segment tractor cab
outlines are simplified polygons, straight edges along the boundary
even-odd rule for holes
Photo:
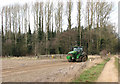
[[[83,47],[81,46],[82,47],[76,46],[72,48],[72,51],[76,51],[80,53],[84,52],[83,51]]]

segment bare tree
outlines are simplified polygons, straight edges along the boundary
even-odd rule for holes
[[[89,53],[89,49],[90,39],[90,2],[91,1],[87,0],[86,7],[86,17],[85,18],[87,30],[89,34],[87,38],[87,53]]]
[[[8,34],[7,39],[10,39],[11,34],[10,36],[11,30],[11,10],[10,6],[6,6],[6,14],[8,14],[4,17],[7,18],[6,22],[7,20],[6,24],[6,28],[7,26],[6,31],[7,36]]]
[[[35,47],[35,56],[37,56],[37,45],[38,41],[37,43],[38,39],[37,41],[38,31],[38,25],[39,27],[38,22],[38,16],[39,12],[38,7],[39,9],[39,3],[37,1],[33,6],[34,18],[34,35]]]
[[[41,12],[42,23],[41,21],[42,24],[41,26],[42,28],[42,34],[44,31],[43,32],[44,25],[44,13],[43,15],[44,11],[43,13],[44,9],[43,10],[44,3],[42,1],[40,6]]]
[[[54,15],[53,11],[54,13],[53,3],[52,1],[52,10],[51,8],[52,14],[52,18],[51,22],[53,23],[51,23],[52,27],[51,25],[52,29],[52,36],[53,38],[53,34],[54,30],[53,32],[54,24],[54,18],[53,13]]]
[[[57,7],[55,12],[55,27],[56,27],[57,38],[59,38],[60,32],[62,32],[62,18],[63,16],[62,16],[62,13],[63,13],[63,2],[60,2],[58,1]],[[59,53],[59,44],[58,44],[58,46],[57,46],[57,53]],[[59,43],[59,42],[58,43]]]
[[[71,0],[68,1],[70,2],[67,2],[67,10],[68,22],[68,29],[71,29],[71,25],[72,27],[71,22],[71,15],[73,4]]]
[[[24,28],[24,7],[25,6],[21,7],[21,31],[23,34]]]
[[[53,5],[49,2],[48,1],[45,5],[45,22],[46,26],[45,24],[46,34],[46,54],[49,53],[48,50],[48,40],[50,40],[50,30],[51,32],[50,28],[51,26],[50,22],[52,15],[52,10],[51,12],[52,6]]]
[[[77,19],[78,25],[78,35],[79,33],[78,38],[79,40],[77,41],[80,41],[80,43],[78,42],[81,47],[81,43],[82,36],[81,32],[82,34],[81,23],[81,0],[78,0],[77,5],[78,15]]]
[[[13,26],[14,36],[15,40],[14,38],[15,42],[15,46],[17,42],[17,24],[18,26],[17,21],[17,11],[18,7],[17,3],[14,7],[13,5]]]
[[[112,5],[113,7],[112,3],[106,2],[102,2],[98,1],[100,2],[96,2],[95,11],[96,16],[96,20],[97,24],[96,22],[97,29],[99,32],[98,31],[99,36],[98,40],[97,38],[97,50],[100,50],[98,48],[100,48],[101,44],[101,37],[102,33],[101,35],[101,29],[105,27],[107,25],[106,21],[107,22],[110,16],[110,14],[112,10]]]
[[[7,33],[8,29],[7,30],[8,26],[8,7],[6,5],[5,10],[5,28],[6,40],[8,36],[8,31]]]
[[[40,2],[39,5],[39,11],[38,9],[39,13],[39,16],[38,14],[39,20],[38,25],[39,23],[38,32],[38,45],[41,46],[42,46],[43,34],[43,2]],[[37,49],[39,52],[40,55],[41,53],[42,47],[38,47]]]
[[[24,14],[24,27],[25,37],[25,41],[26,45],[25,45],[27,48],[27,20],[28,22],[27,17],[27,13],[28,7],[27,3],[23,6]]]
[[[3,16],[4,8],[3,6],[1,13],[1,22],[2,34],[2,41],[4,41],[4,29],[3,24],[4,26],[3,21]]]
[[[63,31],[62,26],[63,18],[62,20],[63,16],[63,2],[60,2],[60,23],[61,33]]]
[[[17,25],[18,23],[17,27],[19,31],[16,32],[22,33],[21,32],[20,26],[21,28],[20,21],[20,5],[18,5],[17,14]]]
[[[55,19],[56,31],[58,33],[62,32],[62,19],[63,7],[63,2],[59,2],[58,0],[58,2],[55,14]]]

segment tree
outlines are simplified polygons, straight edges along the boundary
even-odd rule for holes
[[[101,50],[101,43],[102,37],[101,36],[102,32],[101,31],[103,27],[104,29],[106,25],[109,18],[109,14],[111,13],[112,9],[112,3],[104,2],[97,2],[96,4],[96,8],[97,22],[97,27],[99,32],[97,33],[99,33],[99,37],[97,41],[97,49],[100,50]]]
[[[40,6],[39,15],[39,22],[38,35],[39,43],[43,38],[43,33],[44,35],[43,30],[43,2],[40,2]]]
[[[27,35],[27,53],[31,54],[32,52],[32,36],[30,26],[30,22],[29,25],[29,29]]]
[[[4,42],[4,34],[3,21],[3,16],[4,8],[2,8],[1,17],[1,25],[2,31],[1,29],[2,33],[2,42]]]
[[[70,2],[67,2],[67,10],[68,22],[68,29],[71,29],[71,15],[73,3],[72,4],[71,0],[68,1]]]
[[[86,9],[86,17],[87,27],[87,31],[89,31],[89,33],[87,43],[87,53],[89,53],[90,49],[90,4],[89,0],[87,0]]]
[[[114,30],[115,28],[114,24],[109,20],[110,15],[112,11],[113,6],[112,3],[99,1],[97,2],[93,2],[93,0],[89,0],[86,4],[85,17],[86,25],[84,26],[81,25],[82,21],[83,12],[82,11],[82,5],[80,0],[78,0],[77,5],[77,16],[76,23],[77,21],[76,27],[72,28],[72,24],[71,21],[72,17],[71,16],[73,5],[73,3],[69,0],[70,1],[65,4],[63,4],[63,2],[58,1],[57,6],[53,6],[53,2],[45,2],[47,3],[40,2],[36,2],[31,6],[26,3],[27,4],[21,5],[17,4],[6,6],[3,7],[1,11],[1,19],[2,39],[2,50],[3,56],[18,56],[33,55],[37,56],[43,54],[67,54],[72,46],[75,46],[76,44],[84,46],[86,53],[88,50],[88,54],[98,54],[103,50],[105,50],[109,52],[114,53],[118,52],[117,49],[119,49],[118,40],[118,36]],[[67,30],[62,29],[63,25],[63,23],[66,18],[68,21],[67,25]],[[33,17],[34,21],[34,23],[35,24],[31,25],[32,21],[31,21]],[[66,13],[63,8],[64,6],[65,5],[66,9]],[[64,13],[64,11],[67,15],[67,19],[63,13]]]
[[[77,42],[78,46],[81,46],[82,41],[81,43],[82,38],[82,34],[81,23],[81,0],[79,0],[77,3],[78,16],[77,18],[78,24],[78,44]]]
[[[24,7],[24,27],[25,35],[25,39],[26,45],[25,45],[27,48],[27,33],[26,35],[27,31],[27,15],[28,5],[26,4],[22,7]]]
[[[51,26],[50,22],[52,15],[52,10],[51,12],[52,6],[53,5],[49,2],[47,2],[45,6],[45,20],[46,26],[45,24],[46,28],[46,54],[50,53],[49,52],[49,46],[48,48],[49,44],[48,46],[49,42],[49,41],[51,37],[50,30],[51,32],[50,28]]]

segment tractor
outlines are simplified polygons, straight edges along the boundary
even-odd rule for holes
[[[66,57],[69,62],[75,62],[75,61],[79,62],[83,62],[87,61],[88,57],[87,55],[83,50],[83,46],[76,46],[72,47],[72,48],[70,52],[69,51]]]

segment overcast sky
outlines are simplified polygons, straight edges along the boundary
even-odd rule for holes
[[[21,4],[29,3],[30,4],[37,1],[41,1],[45,2],[48,0],[0,0],[0,8],[2,8],[4,6],[9,5],[13,5],[17,3],[23,5]],[[118,3],[120,0],[106,0],[106,2],[113,2],[114,6],[113,8],[113,12],[111,13],[110,18],[111,22],[115,24],[116,28],[118,28]],[[76,26],[77,23],[76,20],[77,17],[75,13],[77,13],[76,5],[74,5],[72,13],[72,27]],[[63,24],[63,28],[66,29],[67,27],[67,23],[66,25],[67,20],[64,20]],[[84,11],[85,7],[84,9],[85,5],[85,2],[88,0],[82,0],[82,4],[83,6],[82,10]],[[82,22],[83,27],[85,24],[83,23],[85,23],[84,19]],[[55,4],[56,0],[55,0],[51,0],[54,1]],[[73,0],[75,2],[78,0]],[[118,29],[115,30],[118,32]],[[33,23],[34,22],[30,23],[33,24]],[[84,17],[83,15],[82,18]],[[62,0],[64,1],[66,0]]]

